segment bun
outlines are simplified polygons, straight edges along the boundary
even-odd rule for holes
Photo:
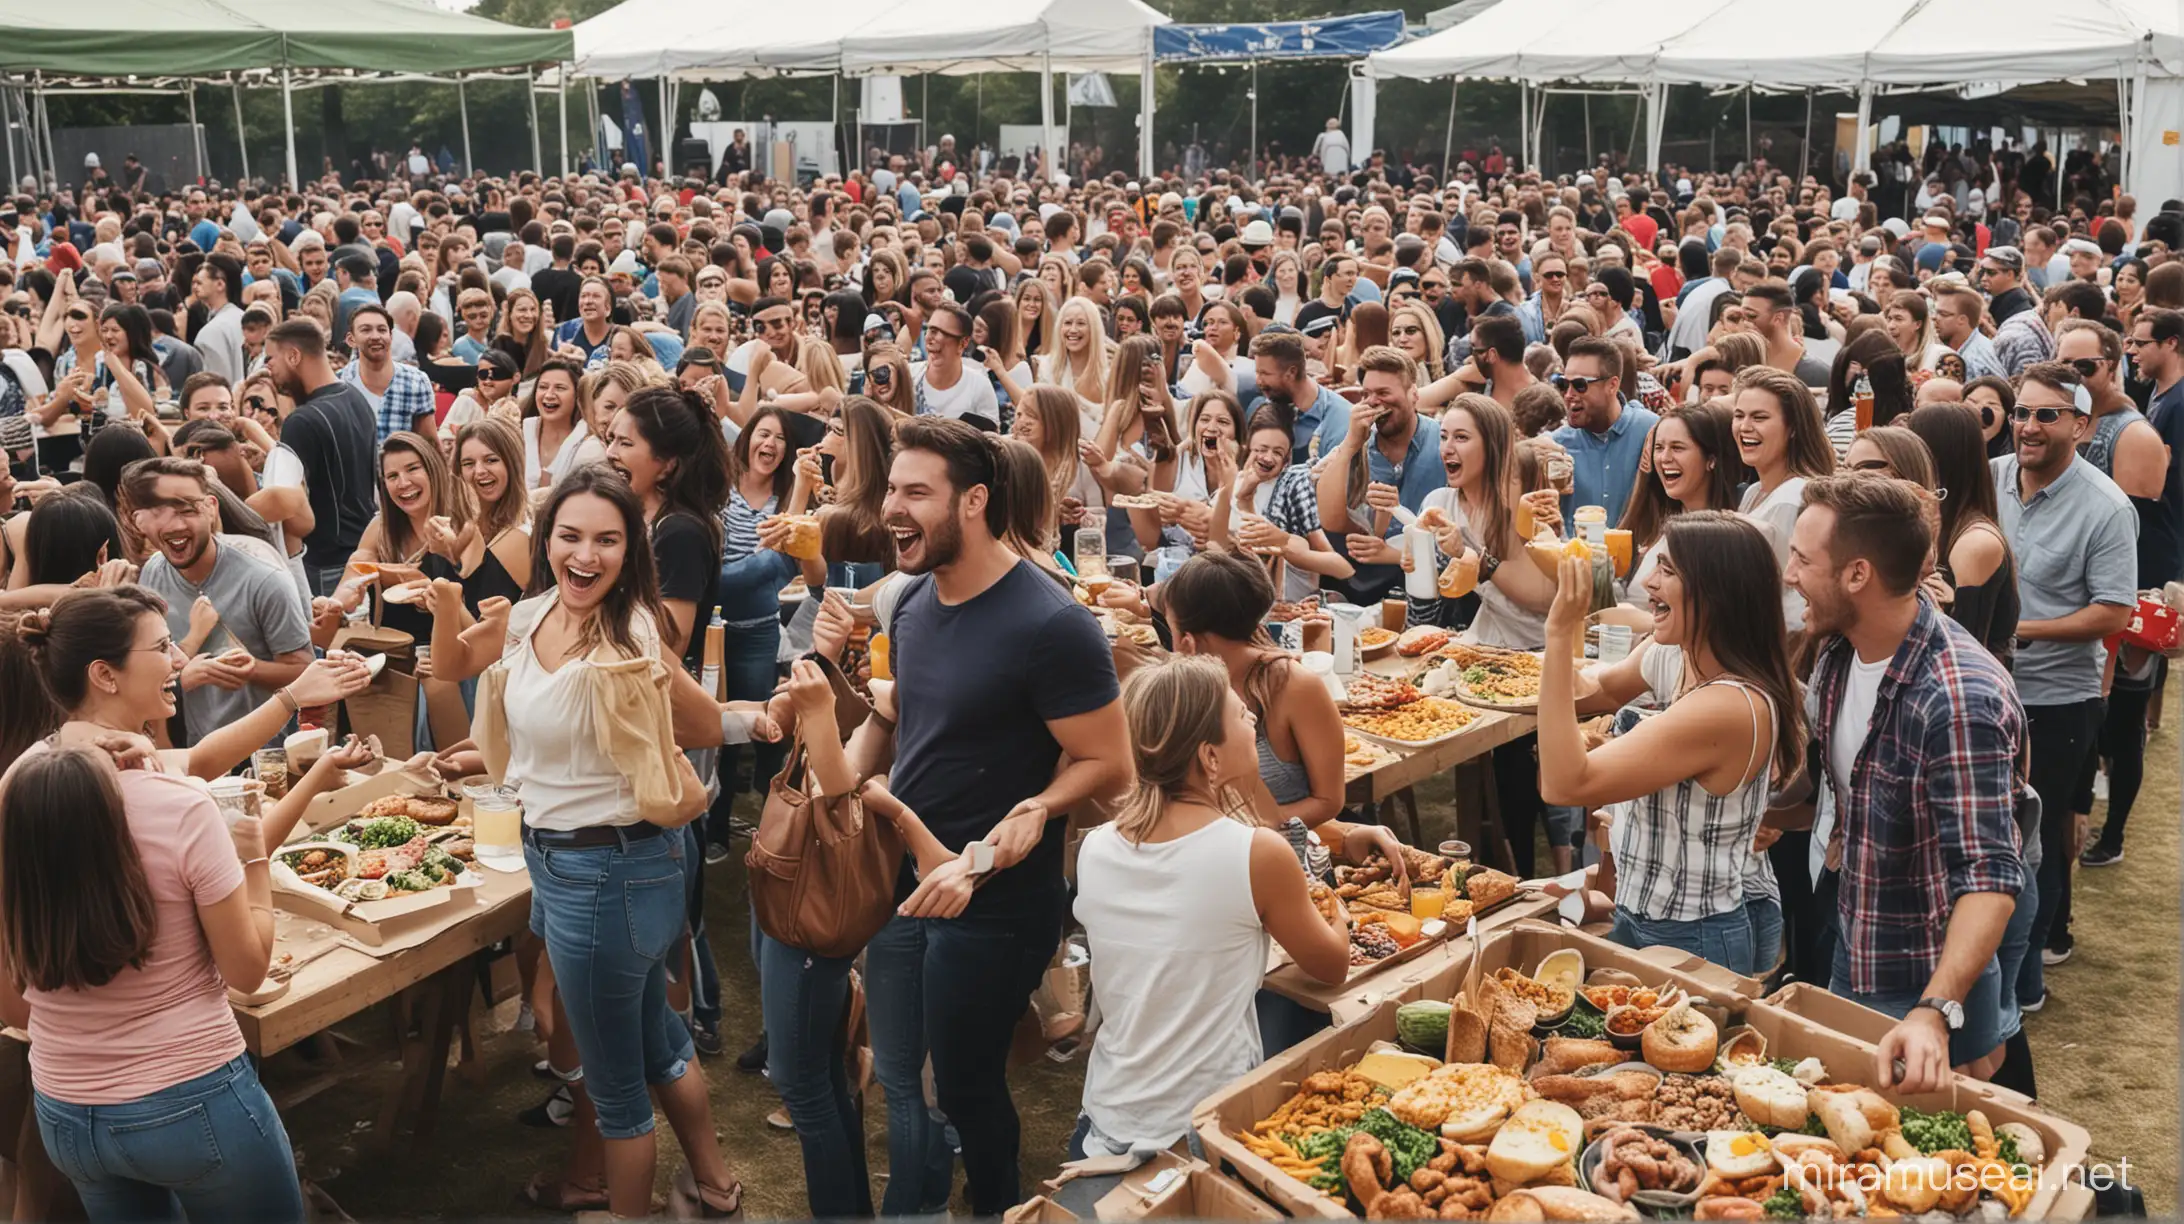
[[[49,610],[41,608],[21,612],[15,619],[15,635],[22,644],[34,653],[42,651],[48,643],[51,630],[51,614]]]

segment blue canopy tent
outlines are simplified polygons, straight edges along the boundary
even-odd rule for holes
[[[1256,70],[1258,62],[1342,59],[1360,62],[1371,53],[1397,46],[1407,37],[1403,12],[1389,10],[1300,21],[1220,24],[1169,24],[1154,28],[1153,55],[1154,64],[1250,63],[1253,68],[1251,99],[1251,143],[1254,177],[1257,163],[1256,118],[1257,87]],[[1371,155],[1374,136],[1374,80],[1352,71],[1353,149],[1360,164]]]

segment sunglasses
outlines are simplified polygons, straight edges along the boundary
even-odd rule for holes
[[[1569,390],[1581,395],[1586,394],[1592,386],[1605,380],[1601,378],[1578,376],[1568,376],[1557,374],[1550,377],[1550,384],[1558,390]]]
[[[1563,280],[1567,278],[1567,273],[1563,271],[1544,271],[1539,273],[1540,279],[1551,280]]]
[[[2097,374],[2104,363],[2104,359],[2084,358],[2070,360],[2068,364],[2083,377],[2089,378]]]
[[[2011,414],[2012,420],[2019,423],[2032,419],[2044,425],[2055,424],[2067,414],[2075,414],[2075,408],[2053,407],[2028,408],[2021,406],[2014,409]]]
[[[67,312],[66,318],[72,321],[91,321],[93,317],[92,313],[81,311],[72,310]]]
[[[503,372],[484,367],[480,367],[477,374],[477,380],[481,382],[488,381],[512,381],[516,376],[511,372]]]
[[[250,396],[245,398],[245,403],[248,408],[254,411],[266,411],[270,409],[270,402],[261,396]]]
[[[793,326],[794,318],[786,317],[776,317],[772,318],[755,320],[755,325],[765,331],[784,330]]]

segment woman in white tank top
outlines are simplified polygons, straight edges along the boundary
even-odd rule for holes
[[[1262,1059],[1254,1003],[1266,967],[1269,936],[1315,979],[1338,984],[1348,972],[1348,936],[1322,919],[1308,896],[1304,876],[1287,842],[1247,811],[1238,787],[1258,773],[1253,720],[1215,660],[1185,657],[1135,673],[1124,689],[1139,788],[1113,821],[1088,833],[1079,853],[1076,917],[1085,926],[1101,1018],[1087,1070],[1079,1144],[1082,1156],[1168,1149],[1189,1132],[1191,1111],[1209,1092],[1255,1066]]]
[[[1602,691],[1581,706],[1574,699],[1573,647],[1590,601],[1590,566],[1565,558],[1557,598],[1548,615],[1539,727],[1541,794],[1548,802],[1595,808],[1621,804],[1612,827],[1612,857],[1601,867],[1603,889],[1612,875],[1616,910],[1611,937],[1630,946],[1662,944],[1694,952],[1742,974],[1761,975],[1773,969],[1768,907],[1778,895],[1765,857],[1755,847],[1773,778],[1794,774],[1802,756],[1803,726],[1787,655],[1780,589],[1770,544],[1760,529],[1738,515],[1696,510],[1669,520],[1666,552],[1644,585],[1654,620],[1652,649],[1601,671]],[[1653,690],[1643,659],[1670,646],[1682,649],[1682,678],[1664,709],[1595,749],[1586,749],[1577,718],[1615,710]]]

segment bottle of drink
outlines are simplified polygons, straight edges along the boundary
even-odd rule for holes
[[[1852,395],[1854,408],[1855,430],[1861,434],[1873,426],[1874,393],[1869,376],[1862,372],[1855,382]]]

